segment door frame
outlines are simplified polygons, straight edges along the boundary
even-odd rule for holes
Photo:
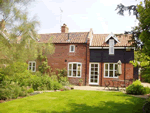
[[[100,74],[99,71],[100,65],[99,64],[101,63],[95,62],[90,62],[89,65],[89,85],[99,85],[99,78]],[[91,76],[91,64],[98,64],[98,83],[92,83],[90,82]]]

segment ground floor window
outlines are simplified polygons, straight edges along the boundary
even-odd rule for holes
[[[69,62],[68,65],[68,77],[81,77],[81,68],[82,64],[77,62]]]
[[[29,61],[28,64],[28,70],[32,70],[30,71],[34,72],[36,71],[36,62],[34,61]]]
[[[104,63],[104,77],[113,78],[117,78],[117,63]]]

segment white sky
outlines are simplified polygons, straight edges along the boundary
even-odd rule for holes
[[[137,23],[135,16],[129,16],[127,12],[125,16],[121,16],[117,14],[117,11],[115,11],[117,5],[121,3],[128,6],[129,5],[133,5],[138,4],[140,0],[90,0],[36,0],[36,2],[33,2],[28,8],[29,13],[30,17],[36,15],[37,19],[40,23],[39,33],[59,33],[61,32],[60,27],[63,23],[67,23],[66,24],[69,28],[69,32],[88,32],[92,27],[94,34],[99,34],[112,33],[110,32],[117,33],[124,33],[124,31],[128,31],[131,30],[131,27],[135,26]],[[62,23],[60,23],[60,6],[63,11],[62,16]]]

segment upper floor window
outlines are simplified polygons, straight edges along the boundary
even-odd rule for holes
[[[36,71],[36,62],[34,61],[29,61],[28,64],[28,70],[32,70],[30,71],[34,72]]]
[[[70,52],[75,52],[75,45],[70,45]]]
[[[111,39],[109,41],[109,53],[110,55],[114,55],[114,41],[115,40]]]
[[[73,62],[69,62],[68,65],[68,77],[81,77],[81,68],[82,64],[80,63]]]
[[[117,78],[118,77],[117,74],[117,63],[105,63],[104,66],[104,77],[107,77],[110,78],[108,77],[113,78]]]

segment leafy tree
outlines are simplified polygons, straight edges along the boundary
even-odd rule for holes
[[[52,54],[54,51],[54,47],[50,42],[46,44],[40,43],[39,45],[38,41],[40,37],[38,36],[37,31],[37,27],[39,26],[39,22],[35,20],[37,19],[34,17],[31,19],[28,18],[28,14],[26,10],[28,5],[34,0],[0,0],[0,21],[1,19],[0,26],[0,64],[11,64],[15,62],[25,62],[28,60],[34,60],[40,55]],[[44,53],[43,51],[44,49]]]
[[[138,26],[134,27],[132,31],[126,32],[124,33],[127,34],[132,34],[132,41],[134,41],[134,45],[135,45],[137,51],[135,51],[135,60],[130,62],[133,63],[134,66],[138,66],[142,68],[142,75],[149,79],[149,80],[146,80],[150,82],[150,65],[150,0],[144,0],[144,1],[137,5],[125,6],[123,4],[119,4],[116,9],[117,11],[118,9],[118,14],[123,15],[124,15],[124,11],[129,11],[129,13],[130,15],[132,10],[133,11],[133,15],[135,15],[137,20],[139,21]]]

